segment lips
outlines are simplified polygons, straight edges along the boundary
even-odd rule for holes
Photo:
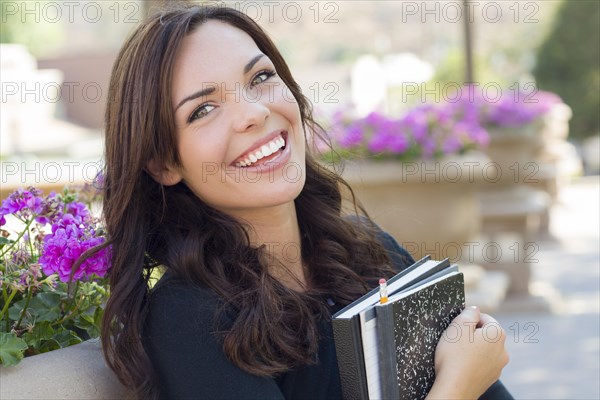
[[[287,131],[281,130],[272,133],[252,145],[249,150],[245,151],[243,155],[239,157],[232,163],[234,166],[244,168],[258,166],[267,163],[273,159],[277,158],[282,153],[282,149],[285,149],[287,141]]]

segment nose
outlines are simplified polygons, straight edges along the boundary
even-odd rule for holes
[[[238,104],[239,105],[234,111],[235,115],[234,128],[237,132],[244,132],[249,130],[254,127],[258,127],[262,126],[270,114],[269,108],[259,100],[252,101],[251,99],[246,99],[242,98]]]

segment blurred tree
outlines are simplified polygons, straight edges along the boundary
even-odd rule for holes
[[[25,45],[30,52],[35,56],[41,56],[55,51],[65,39],[65,31],[63,25],[51,22],[39,12],[26,14],[21,11],[21,7],[25,7],[23,2],[19,3],[13,2],[8,7],[8,3],[4,4],[0,7],[0,43],[17,43]],[[36,8],[31,7],[30,9],[36,10],[40,10],[51,1],[45,0],[37,3]]]
[[[573,112],[570,128],[571,135],[580,139],[597,134],[600,130],[600,3],[596,0],[564,1],[557,12],[553,27],[538,52],[536,66],[533,72],[540,89],[555,92],[572,108]]]
[[[446,56],[440,64],[436,67],[434,76],[431,81],[432,83],[439,82],[442,86],[449,83],[462,85],[465,80],[465,54],[463,49],[456,47],[447,52]],[[492,63],[489,62],[489,56],[485,56],[481,54],[476,53],[472,55],[473,59],[473,63],[477,66],[476,71],[477,76],[475,80],[480,86],[490,82],[496,83],[503,87],[508,86],[510,79],[494,70]]]

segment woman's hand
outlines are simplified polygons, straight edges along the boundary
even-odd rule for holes
[[[503,367],[507,364],[509,359],[508,354],[504,347],[505,339],[505,333],[497,321],[487,314],[480,313],[479,309],[475,307],[469,307],[456,317],[448,328],[442,335],[436,349],[435,360],[436,380],[426,399],[476,399],[480,396],[500,377]]]

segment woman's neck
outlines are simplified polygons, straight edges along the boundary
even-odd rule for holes
[[[290,202],[279,206],[258,210],[250,214],[243,215],[243,220],[252,228],[248,231],[252,247],[258,247],[264,245],[269,255],[269,272],[276,279],[289,288],[298,291],[306,291],[305,273],[301,255],[301,235],[294,203]]]

